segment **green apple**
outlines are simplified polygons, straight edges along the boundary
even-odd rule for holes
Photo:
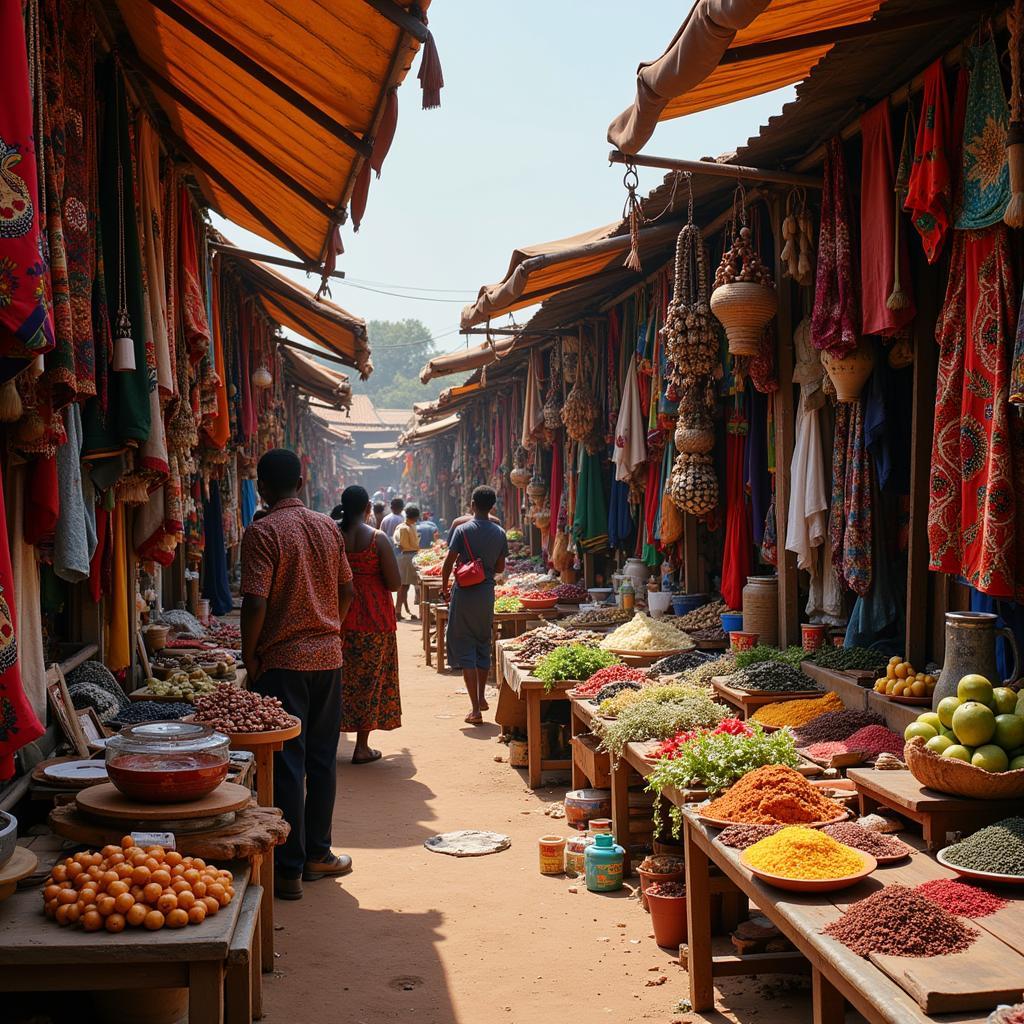
[[[938,736],[938,731],[930,725],[921,721],[916,721],[909,724],[904,731],[904,739],[908,741],[915,737],[920,737],[926,740],[930,740]]]
[[[917,717],[916,721],[925,723],[931,726],[937,733],[941,734],[942,723],[937,713],[932,711],[921,714]]]
[[[1008,752],[1024,746],[1024,718],[1011,714],[998,714],[995,719],[996,727],[993,742]]]
[[[961,703],[960,697],[950,695],[942,699],[935,710],[938,715],[943,726],[950,728],[952,727],[952,716]]]
[[[1013,714],[1017,705],[1018,695],[1015,691],[1008,687],[996,687],[993,691],[993,707],[997,714]]]
[[[970,759],[972,765],[993,773],[1000,773],[1007,770],[1009,761],[1004,750],[994,744],[987,744],[978,747]]]
[[[991,708],[993,700],[993,688],[991,683],[983,676],[976,674],[969,674],[960,679],[957,689],[957,696],[962,702],[975,701]]]
[[[1012,771],[1017,770],[1024,769],[1024,754],[1010,759],[1008,769]]]
[[[958,759],[969,763],[973,752],[968,748],[962,745],[955,744],[945,749],[941,756],[945,757]]]
[[[969,701],[961,704],[953,714],[952,727],[957,739],[963,744],[970,746],[977,746],[989,743],[994,735],[996,728],[995,717],[990,708],[979,702]]]
[[[925,746],[928,749],[939,755],[943,754],[949,747],[954,745],[953,740],[942,735],[938,735],[926,741]]]

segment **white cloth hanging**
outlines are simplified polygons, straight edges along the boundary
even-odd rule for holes
[[[797,434],[791,464],[791,494],[788,512],[786,548],[797,555],[797,568],[812,571],[816,562],[812,557],[814,549],[822,545],[826,539],[829,502],[826,486],[818,409],[807,409],[802,402],[797,420]]]
[[[529,359],[521,444],[524,448],[532,449],[536,447],[538,437],[542,434],[544,425],[543,408],[543,400],[541,394],[539,375],[537,368],[538,355],[534,352]]]
[[[628,482],[636,468],[647,459],[646,434],[636,373],[636,354],[631,357],[627,370],[621,403],[615,429],[615,441],[612,460],[616,467],[616,481]]]

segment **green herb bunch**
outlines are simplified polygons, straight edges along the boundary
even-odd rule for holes
[[[884,675],[888,660],[885,654],[878,651],[860,647],[838,647],[822,645],[812,656],[811,660],[819,666],[835,670],[856,670],[869,671],[876,675]]]
[[[756,663],[765,661],[786,663],[796,667],[807,657],[807,653],[801,646],[791,646],[783,650],[764,644],[759,644],[749,649],[735,652],[734,656],[736,668],[743,669]]]
[[[550,690],[554,683],[567,680],[584,681],[600,669],[619,663],[619,658],[607,651],[579,644],[573,644],[558,648],[540,659],[533,673],[545,683],[545,689]]]
[[[682,789],[700,787],[715,795],[755,769],[766,765],[783,765],[794,768],[799,762],[792,733],[787,727],[767,734],[758,723],[747,723],[755,732],[750,736],[736,736],[728,734],[706,734],[697,737],[682,746],[672,758],[659,758],[647,780],[647,789],[655,794],[671,787]],[[670,811],[674,835],[678,837],[682,822],[681,808],[671,804]],[[660,809],[661,801],[654,801],[654,822],[656,830],[661,828]]]
[[[619,694],[601,702],[599,706],[599,713],[603,715],[613,715],[620,714],[626,707],[634,705],[639,702],[664,703],[669,702],[675,702],[689,697],[706,695],[705,689],[676,683],[666,685],[656,685],[644,687],[628,698],[622,699]]]
[[[594,730],[600,735],[602,748],[610,753],[614,761],[618,762],[626,743],[666,739],[681,731],[715,727],[730,714],[728,709],[701,692],[691,693],[667,701],[645,699],[623,710],[615,721],[595,721]],[[641,691],[646,698],[648,692],[656,693],[660,690],[675,689],[666,687]]]

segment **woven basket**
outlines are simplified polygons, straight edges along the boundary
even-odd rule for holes
[[[712,311],[724,327],[728,340],[728,351],[734,355],[756,355],[760,348],[761,338],[765,327],[777,310],[778,298],[775,289],[758,283],[746,281],[737,281],[721,285],[712,292],[710,303]]]
[[[531,478],[531,473],[528,468],[520,466],[516,466],[511,471],[509,475],[510,482],[517,488],[522,489],[526,487]]]
[[[1024,799],[1024,769],[999,773],[992,773],[954,758],[944,758],[927,749],[923,738],[915,737],[905,745],[905,758],[909,769],[915,778],[930,789],[955,795],[984,800]]]

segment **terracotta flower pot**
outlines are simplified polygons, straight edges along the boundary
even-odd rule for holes
[[[852,402],[858,399],[865,383],[873,370],[875,358],[873,346],[863,339],[850,354],[842,358],[838,358],[823,350],[821,360],[836,390],[837,397],[840,402]]]
[[[658,872],[650,871],[637,867],[637,873],[640,878],[641,890],[641,901],[644,909],[649,910],[646,894],[646,890],[650,884],[674,881],[683,881],[685,877],[685,868],[669,872]]]
[[[731,354],[742,356],[756,355],[759,349],[764,328],[777,311],[778,299],[775,289],[755,282],[740,281],[721,285],[713,291],[710,301],[712,312],[724,327],[728,340],[728,349]]]
[[[687,939],[687,896],[661,896],[649,891],[646,896],[656,943],[663,948],[675,950]]]

